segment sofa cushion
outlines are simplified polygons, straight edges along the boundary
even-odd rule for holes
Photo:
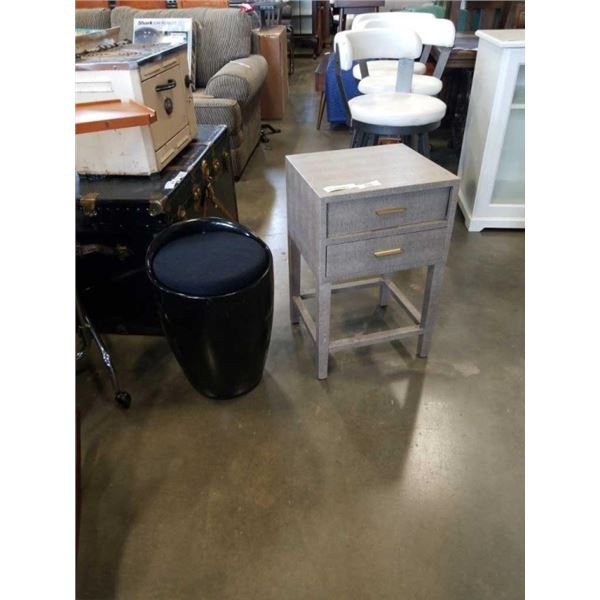
[[[133,38],[133,18],[193,18],[201,27],[200,43],[196,47],[196,85],[204,88],[210,78],[229,61],[249,56],[251,47],[251,22],[249,16],[236,9],[218,9],[204,8],[153,10],[139,10],[128,7],[117,7],[111,11],[111,25],[120,27],[120,40]]]
[[[78,29],[107,29],[111,27],[111,11],[107,8],[83,8],[75,10],[75,27]]]

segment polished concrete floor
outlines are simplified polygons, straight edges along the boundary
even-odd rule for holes
[[[318,98],[313,91],[313,60],[299,60],[292,82],[289,110],[280,133],[258,148],[237,188],[241,220],[271,246],[275,260],[275,312],[271,346],[262,383],[245,397],[220,403],[198,396],[187,382],[162,338],[109,337],[122,381],[134,398],[130,411],[116,409],[106,378],[96,359],[77,378],[77,398],[82,409],[83,499],[77,587],[79,599],[171,600],[184,599],[298,599],[517,600],[524,596],[524,233],[514,230],[467,234],[462,217],[457,215],[431,354],[427,360],[415,358],[416,339],[334,354],[327,381],[315,379],[314,352],[307,331],[289,325],[284,155],[348,146],[347,130],[314,129]],[[398,308],[378,309],[375,289],[335,295],[332,312],[334,332],[357,332],[404,321]],[[424,271],[401,272],[395,279],[415,302],[423,291]],[[441,150],[432,157],[446,163],[450,154]]]

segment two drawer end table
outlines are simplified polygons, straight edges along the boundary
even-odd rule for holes
[[[455,214],[459,178],[403,144],[395,144],[286,156],[286,166],[289,264],[290,314],[293,325],[303,321],[317,348],[317,375],[320,380],[327,377],[329,352],[358,347],[418,335],[418,356],[426,357],[429,351],[440,290]],[[407,313],[415,325],[334,340],[330,339],[331,292],[378,285],[380,306],[385,306],[391,296]],[[391,280],[391,275],[396,271],[427,266],[427,275],[423,303],[420,312]],[[300,293],[301,256],[314,274],[316,288],[314,292]],[[304,300],[316,297],[317,312],[316,321],[311,317]]]

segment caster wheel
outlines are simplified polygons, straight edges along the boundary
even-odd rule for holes
[[[123,409],[128,409],[131,404],[131,397],[128,392],[124,391],[120,391],[115,394],[115,400],[118,405]]]

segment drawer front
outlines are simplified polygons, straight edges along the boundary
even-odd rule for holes
[[[451,189],[446,187],[373,198],[333,202],[328,205],[328,220],[327,229],[329,238],[334,237],[374,230],[432,221],[437,221],[446,219],[448,205]]]
[[[159,171],[178,154],[183,148],[193,137],[189,128],[186,126],[185,128],[166,143],[158,150],[156,152],[156,158]]]
[[[331,278],[338,278],[385,273],[432,263],[442,258],[444,254],[447,228],[442,228],[345,243],[329,245],[326,252],[326,277]]]
[[[169,69],[149,78],[142,82],[143,103],[156,111],[157,119],[150,127],[155,150],[159,149],[187,125],[187,91],[177,63]]]
[[[140,67],[140,79],[143,81],[160,73],[174,66],[179,64],[179,60],[177,56],[172,56],[159,61],[155,61],[145,64]]]

